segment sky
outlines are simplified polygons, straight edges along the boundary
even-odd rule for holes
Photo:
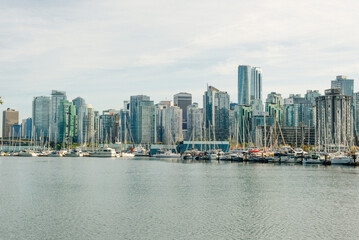
[[[263,99],[270,91],[280,92],[284,98],[293,93],[304,94],[307,89],[318,90],[322,93],[330,87],[330,81],[340,74],[355,80],[355,91],[357,91],[356,81],[359,77],[359,16],[357,12],[359,1],[313,0],[294,1],[290,0],[208,0],[204,1],[186,0],[76,0],[0,0],[0,95],[5,103],[0,107],[1,111],[9,107],[20,111],[20,119],[31,117],[32,100],[34,96],[50,96],[52,89],[66,91],[69,100],[81,96],[98,111],[111,108],[121,109],[124,101],[134,95],[143,94],[148,95],[156,102],[173,99],[173,95],[182,91],[192,93],[194,101],[202,104],[202,96],[208,84],[230,94],[232,102],[237,102],[237,65],[248,65],[261,67],[263,71]]]

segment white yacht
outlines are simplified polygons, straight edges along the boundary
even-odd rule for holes
[[[100,148],[96,150],[95,151],[90,153],[90,157],[116,157],[116,153],[115,149],[109,148]]]
[[[344,154],[335,154],[331,156],[331,164],[338,165],[346,165],[354,163],[354,159],[351,157]]]
[[[63,157],[63,153],[59,151],[54,151],[49,154],[48,153],[48,157]]]
[[[18,153],[18,156],[25,157],[37,157],[39,154],[32,150],[26,149],[27,150],[23,150]]]
[[[76,148],[74,149],[69,152],[65,154],[65,157],[83,157],[84,155],[82,151],[80,150],[82,149]]]
[[[160,151],[156,151],[158,152],[152,156],[158,158],[180,158],[180,154],[178,153],[174,153],[170,150],[165,151],[163,150],[158,150]]]
[[[136,147],[135,148],[133,152],[134,156],[149,156],[149,155],[148,151],[144,148],[143,149],[142,145],[140,145]]]
[[[131,157],[135,157],[135,154],[130,152],[122,152],[118,154],[120,158],[121,157],[125,157],[130,158]]]

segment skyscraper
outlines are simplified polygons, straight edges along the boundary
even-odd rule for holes
[[[56,134],[56,135],[58,139],[58,143],[63,143],[70,144],[77,141],[77,137],[78,121],[76,113],[76,107],[70,101],[66,100],[61,100],[58,109],[58,134]]]
[[[341,90],[337,88],[333,89],[329,89],[325,91],[325,96],[321,96],[316,98],[316,117],[317,141],[316,141],[319,145],[326,146],[331,144],[335,144],[336,146],[343,145],[351,146],[353,138],[353,131],[352,127],[353,125],[351,102],[351,96],[341,94]]]
[[[210,85],[204,95],[204,114],[205,124],[206,128],[210,130],[209,138],[213,140],[218,140],[223,141],[228,140],[229,136],[229,118],[230,100],[228,92],[223,92],[211,86]]]
[[[3,111],[3,119],[2,134],[3,138],[9,138],[10,136],[10,130],[13,125],[18,125],[19,123],[19,112],[9,108],[7,110]]]
[[[34,130],[35,138],[38,139],[42,137],[48,138],[49,136],[50,123],[51,115],[51,101],[50,97],[44,96],[37,96],[39,97],[34,97],[32,105],[32,121]]]
[[[262,98],[262,72],[261,68],[256,67],[252,67],[251,72],[251,76],[250,95],[250,100],[261,100]]]
[[[352,79],[347,79],[347,77],[342,75],[340,75],[336,77],[336,80],[331,81],[331,88],[334,89],[339,89],[341,90],[341,94],[344,95],[348,96],[353,97],[354,87],[354,80]]]
[[[182,122],[183,120],[182,128],[185,130],[187,130],[187,106],[191,105],[192,103],[192,94],[184,92],[180,92],[180,93],[174,95],[174,105],[180,107],[178,108],[182,109]]]
[[[130,115],[131,129],[131,133],[136,144],[137,143],[154,143],[156,134],[155,127],[155,107],[153,101],[151,101],[149,96],[141,95],[131,96],[130,101]]]
[[[239,65],[238,68],[238,104],[243,105],[250,105],[252,100],[261,100],[262,98],[262,72],[261,68],[256,67],[252,67],[248,65]]]
[[[84,99],[80,97],[78,97],[72,100],[74,106],[75,104],[76,108],[76,114],[79,114],[79,109],[80,111],[81,106],[85,105],[86,103]]]
[[[91,104],[83,104],[78,111],[78,142],[83,143],[95,142],[95,138],[94,137],[95,133],[94,118],[94,110]]]
[[[59,121],[59,113],[58,113],[61,100],[67,100],[67,97],[65,92],[63,91],[52,90],[51,97],[51,116],[50,120],[51,132],[51,140],[54,141],[56,137],[57,139],[59,135],[58,123]]]
[[[251,81],[251,66],[247,65],[239,65],[238,68],[238,103],[241,105],[249,105],[250,103],[250,93],[251,87],[250,89]]]

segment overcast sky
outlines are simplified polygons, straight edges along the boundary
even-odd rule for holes
[[[180,91],[192,92],[194,100],[202,104],[202,96],[207,83],[230,93],[232,102],[237,102],[237,65],[244,64],[261,67],[263,71],[263,99],[271,91],[279,92],[285,97],[292,93],[304,94],[306,89],[317,89],[322,92],[330,86],[330,80],[341,74],[359,80],[359,26],[359,1],[333,0],[273,0],[261,1],[247,0],[219,1],[169,0],[133,0],[129,1],[109,0],[60,0],[0,0],[0,94],[4,102],[0,110],[10,107],[20,111],[21,118],[31,116],[31,104],[34,96],[50,95],[52,89],[67,91],[69,99],[80,96],[100,111],[110,108],[120,109],[131,95],[148,94],[155,102],[172,99],[174,94]]]

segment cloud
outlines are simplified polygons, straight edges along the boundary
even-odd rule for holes
[[[0,79],[5,103],[3,107],[13,107],[19,109],[23,117],[31,116],[31,102],[34,95],[49,95],[52,89],[66,90],[70,97],[82,96],[96,108],[100,110],[112,107],[121,108],[123,100],[134,94],[146,94],[156,101],[163,99],[171,99],[173,94],[180,91],[192,92],[195,101],[202,103],[202,95],[208,83],[230,93],[233,101],[237,99],[237,65],[246,64],[262,67],[264,95],[272,91],[279,91],[285,96],[291,93],[305,93],[305,89],[318,89],[322,91],[330,86],[330,80],[341,73],[357,80],[358,76],[359,49],[357,44],[359,37],[357,25],[359,18],[356,12],[359,3],[355,1],[310,1],[266,0],[248,1],[222,1],[214,0],[204,1],[145,0],[125,1],[106,0],[76,1],[4,0],[0,9]]]

